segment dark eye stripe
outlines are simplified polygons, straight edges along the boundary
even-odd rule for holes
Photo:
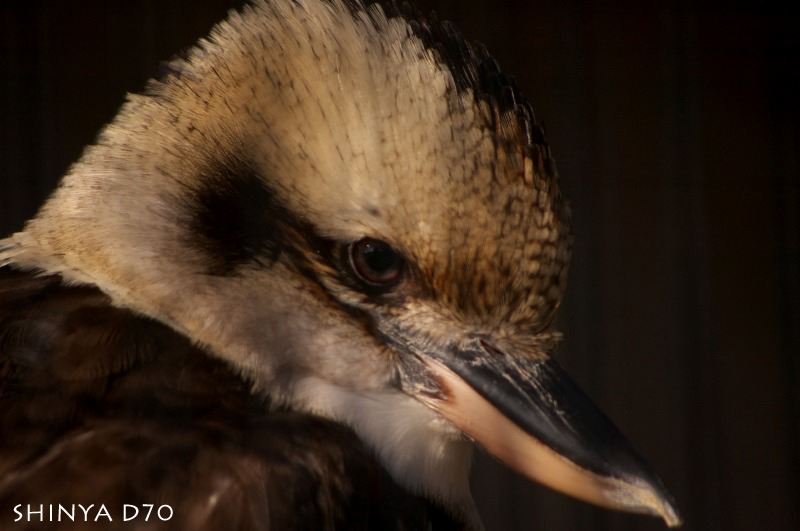
[[[371,286],[388,287],[395,284],[400,278],[404,269],[405,261],[401,255],[385,242],[371,238],[364,238],[351,244],[349,252],[351,267],[358,278]]]

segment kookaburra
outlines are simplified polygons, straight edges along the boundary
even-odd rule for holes
[[[467,484],[473,442],[518,472],[573,496],[607,507],[661,516],[671,526],[681,522],[662,483],[625,439],[550,357],[560,339],[553,322],[565,287],[571,244],[568,208],[560,195],[556,169],[542,130],[515,85],[482,48],[467,43],[454,28],[392,4],[363,6],[358,0],[257,0],[233,14],[140,95],[132,95],[24,230],[0,242],[0,528],[16,520],[12,508],[47,507],[104,505],[103,526],[161,526],[171,529],[481,529]],[[172,518],[122,521],[122,505],[170,504]],[[98,526],[79,512],[73,525]]]

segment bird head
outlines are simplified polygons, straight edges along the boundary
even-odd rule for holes
[[[233,14],[140,95],[130,95],[119,114],[77,162],[35,219],[3,245],[2,261],[62,274],[69,281],[96,284],[120,305],[162,321],[227,362],[277,405],[328,417],[351,426],[370,445],[398,482],[468,516],[472,510],[467,481],[472,440],[520,473],[574,496],[608,507],[660,515],[672,526],[680,521],[661,482],[615,428],[550,357],[560,337],[553,325],[565,287],[571,246],[569,210],[559,192],[557,172],[542,130],[518,89],[483,49],[466,43],[453,27],[390,7],[337,0],[259,0]]]

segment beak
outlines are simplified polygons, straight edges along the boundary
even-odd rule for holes
[[[536,357],[504,352],[483,339],[472,339],[446,355],[415,352],[436,382],[440,392],[415,394],[417,398],[452,422],[498,459],[517,472],[561,492],[604,507],[659,516],[671,527],[681,526],[681,521],[671,497],[656,474],[609,419],[599,410],[555,361],[541,354]]]

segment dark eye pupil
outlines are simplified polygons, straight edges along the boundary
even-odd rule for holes
[[[381,245],[369,244],[364,246],[363,253],[364,261],[369,268],[374,272],[383,274],[390,270],[397,265],[397,256],[387,245]]]
[[[369,238],[365,238],[354,243],[351,248],[351,260],[356,274],[363,280],[369,283],[385,285],[396,281],[399,277],[404,263],[403,258],[386,243],[382,241]]]

